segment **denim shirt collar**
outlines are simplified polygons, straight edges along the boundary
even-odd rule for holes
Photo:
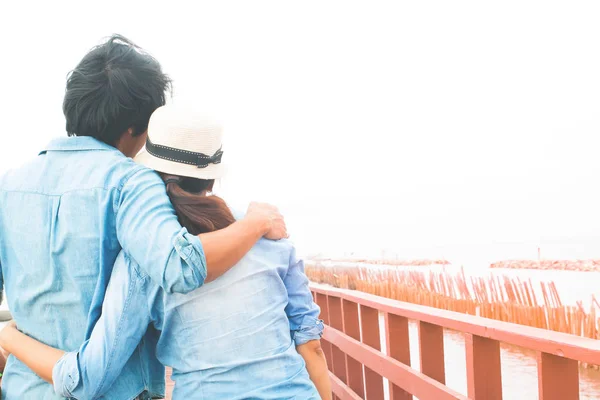
[[[73,136],[75,137],[58,138],[51,141],[39,154],[43,154],[49,151],[82,151],[97,150],[118,151],[115,147],[111,146],[92,137],[86,136]]]

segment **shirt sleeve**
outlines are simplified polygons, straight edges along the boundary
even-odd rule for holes
[[[3,302],[4,294],[4,285],[3,272],[1,262],[0,263],[0,306]],[[1,376],[0,378],[1,380]]]
[[[313,299],[309,286],[309,281],[304,272],[304,265],[303,261],[297,259],[295,249],[293,249],[290,259],[290,265],[287,273],[284,279],[284,284],[288,293],[288,304],[285,310],[290,323],[291,335],[297,347],[309,341],[320,339],[323,331],[323,322],[319,319],[320,309]]]
[[[134,264],[122,251],[116,261],[107,290],[105,300],[102,307],[102,313],[91,334],[90,339],[83,343],[77,352],[66,353],[54,366],[52,374],[55,394],[63,397],[79,399],[92,399],[102,395],[110,388],[137,347],[151,322],[150,311],[148,305],[157,294],[158,288],[147,279],[138,274]]]
[[[116,215],[116,228],[118,240],[122,247],[149,277],[155,283],[169,293],[187,293],[201,286],[204,282],[207,273],[205,256],[199,237],[190,234],[180,224],[166,192],[164,183],[155,171],[143,168],[131,176],[121,190]]]

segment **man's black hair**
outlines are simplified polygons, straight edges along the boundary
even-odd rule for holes
[[[68,75],[63,111],[66,118],[66,129],[69,136],[91,136],[114,147],[122,134],[131,127],[135,136],[146,131],[151,114],[159,107],[165,104],[167,91],[171,89],[171,82],[168,76],[162,72],[160,64],[155,59],[129,40],[120,35],[113,35],[106,42],[93,48]]]

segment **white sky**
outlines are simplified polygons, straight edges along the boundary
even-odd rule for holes
[[[600,256],[599,210],[600,52],[600,2],[525,1],[478,1],[358,2],[307,1],[119,2],[10,2],[2,5],[0,76],[3,80],[0,172],[36,154],[51,138],[65,134],[61,107],[66,75],[92,46],[113,32],[123,33],[155,56],[175,81],[174,100],[199,103],[222,116],[227,136],[225,156],[232,172],[222,183],[225,199],[237,204],[253,199],[273,201],[285,211],[297,242],[306,251],[343,251],[372,252],[387,248],[406,256],[436,255],[449,249],[504,242],[527,243],[534,257],[537,245],[563,244],[556,256],[575,257]]]

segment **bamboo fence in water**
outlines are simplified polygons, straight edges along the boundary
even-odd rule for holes
[[[600,303],[592,296],[591,306],[586,310],[580,301],[575,307],[562,304],[554,282],[545,283],[541,282],[541,299],[536,294],[531,280],[523,280],[506,276],[466,277],[463,270],[459,273],[389,269],[377,269],[366,267],[328,267],[307,263],[305,272],[311,281],[329,284],[336,287],[357,290],[397,300],[504,321],[597,339],[600,339],[600,319],[596,314],[596,308],[600,309]],[[597,370],[599,366],[590,366]]]

